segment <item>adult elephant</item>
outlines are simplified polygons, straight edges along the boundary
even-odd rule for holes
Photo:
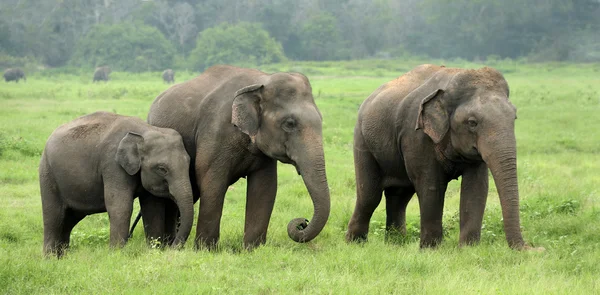
[[[500,197],[506,238],[511,248],[520,249],[526,247],[520,230],[516,143],[514,131],[516,109],[509,100],[509,87],[502,74],[492,68],[470,69],[446,68],[442,66],[422,65],[402,76],[381,86],[364,101],[360,108],[354,134],[354,154],[357,192],[356,207],[349,223],[346,238],[349,242],[367,239],[370,218],[385,192],[387,221],[386,230],[406,233],[405,218],[406,205],[416,191],[419,200],[421,224],[420,247],[435,247],[442,239],[442,216],[445,192],[449,181],[462,175],[460,206],[460,245],[479,242],[488,189],[488,166],[492,173]]]
[[[277,73],[270,75],[257,70],[220,65],[211,67],[194,79],[171,87],[157,97],[150,108],[148,122],[155,126],[173,128],[182,135],[186,149],[192,158],[195,196],[199,196],[200,205],[195,242],[197,246],[213,247],[218,243],[224,198],[228,187],[242,177],[247,177],[247,187],[244,244],[247,249],[265,243],[267,230],[277,191],[277,160],[294,165],[304,181],[314,205],[314,215],[310,223],[304,218],[292,219],[287,228],[289,237],[296,242],[307,242],[316,237],[326,224],[330,209],[330,198],[326,174],[322,138],[322,117],[313,99],[311,85],[304,75],[296,73]],[[172,202],[147,198],[140,199],[145,229],[148,237],[172,237],[176,226],[176,209]]]
[[[175,72],[171,69],[167,69],[163,71],[162,76],[164,82],[170,84],[174,83],[174,78]]]
[[[97,67],[95,70],[93,78],[93,82],[102,81],[108,82],[110,80],[109,76],[112,71],[111,71],[110,67],[106,66],[100,66],[102,67]]]
[[[22,69],[18,68],[10,68],[6,70],[5,71],[3,75],[5,82],[15,81],[15,83],[18,83],[20,79],[22,79],[26,82],[26,78],[25,74]]]

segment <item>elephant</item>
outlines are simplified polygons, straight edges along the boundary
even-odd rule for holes
[[[39,170],[44,230],[44,255],[56,254],[60,258],[69,245],[71,232],[74,226],[87,215],[108,211],[110,224],[110,246],[115,247],[122,247],[128,239],[134,198],[138,196],[171,199],[177,204],[181,217],[181,223],[173,244],[179,247],[185,243],[191,230],[194,216],[193,207],[193,194],[189,177],[190,159],[184,147],[182,137],[174,130],[152,126],[138,118],[103,112],[96,112],[76,119],[57,128],[49,137],[42,155]]]
[[[15,81],[15,83],[18,83],[20,79],[22,79],[26,82],[26,78],[25,74],[22,69],[18,68],[8,68],[10,69],[6,69],[3,75],[5,82]]]
[[[463,246],[479,242],[488,189],[488,166],[495,181],[501,204],[505,234],[509,247],[516,249],[530,249],[523,239],[520,226],[516,144],[515,133],[516,108],[509,100],[509,86],[502,74],[493,68],[463,69],[431,65],[420,65],[409,72],[379,87],[360,106],[354,132],[354,159],[357,197],[354,211],[348,225],[346,241],[366,241],[372,215],[385,193],[386,201],[386,234],[406,233],[405,213],[407,205],[413,194],[417,194],[420,210],[420,248],[436,247],[443,240],[442,221],[444,198],[448,182],[461,176],[459,245]]]
[[[166,83],[170,84],[174,83],[174,78],[175,72],[171,69],[167,69],[163,71],[162,76],[163,79]]]
[[[149,110],[148,121],[151,125],[174,129],[181,134],[192,162],[191,176],[195,198],[200,198],[195,243],[196,248],[212,250],[218,245],[224,198],[229,186],[242,177],[247,177],[246,211],[243,244],[246,249],[252,249],[265,243],[267,231],[277,192],[277,161],[293,165],[303,180],[313,203],[313,219],[309,222],[304,218],[296,218],[290,221],[287,228],[288,236],[296,242],[308,242],[315,238],[325,226],[330,212],[330,196],[326,173],[322,134],[322,116],[315,103],[308,78],[300,73],[279,73],[269,74],[256,70],[224,65],[218,65],[209,68],[196,78],[173,86],[156,97]],[[139,202],[154,209],[141,211],[147,233],[154,237],[166,235],[173,231],[176,217],[172,204],[153,199],[141,198]]]
[[[105,81],[106,82],[110,80],[109,76],[112,71],[111,71],[110,67],[106,66],[101,66],[103,67],[98,67],[96,68],[94,73],[93,82],[101,81]]]

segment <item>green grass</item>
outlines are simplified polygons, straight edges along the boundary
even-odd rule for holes
[[[511,88],[511,99],[518,109],[516,126],[523,235],[528,242],[546,248],[545,252],[519,252],[510,250],[505,242],[496,188],[491,185],[480,246],[458,248],[458,225],[459,181],[451,182],[447,193],[444,217],[445,241],[437,250],[418,250],[419,216],[416,198],[409,204],[407,220],[408,236],[392,243],[384,240],[385,204],[377,209],[372,220],[368,243],[356,245],[343,242],[346,226],[354,208],[355,186],[352,156],[352,133],[359,104],[378,86],[418,64],[431,61],[389,61],[367,60],[355,62],[293,63],[262,66],[265,71],[294,70],[304,72],[310,78],[317,103],[324,117],[324,141],[332,205],[329,222],[321,234],[309,244],[296,244],[287,237],[286,225],[294,217],[311,217],[312,206],[301,179],[292,167],[280,163],[278,195],[269,229],[267,245],[250,252],[241,249],[245,202],[245,180],[239,180],[227,194],[223,213],[220,248],[214,252],[194,251],[190,239],[185,250],[157,250],[145,246],[142,228],[138,226],[133,238],[125,248],[116,251],[108,248],[108,218],[106,214],[90,215],[74,229],[71,249],[64,259],[43,259],[42,254],[42,223],[37,171],[40,155],[47,138],[56,127],[86,113],[103,110],[144,118],[154,97],[169,86],[161,82],[159,73],[113,73],[110,83],[91,84],[91,75],[42,72],[30,75],[26,83],[0,83],[0,294],[153,293],[252,294],[323,293],[346,294],[424,293],[429,294],[588,294],[600,292],[600,132],[600,78],[598,65],[541,64],[525,65],[510,61],[501,61],[491,64],[504,72]],[[432,61],[450,66],[480,67],[475,64],[459,61]],[[178,82],[194,77],[195,73],[177,73]]]

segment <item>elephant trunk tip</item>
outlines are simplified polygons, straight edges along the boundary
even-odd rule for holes
[[[296,242],[300,243],[304,243],[309,241],[312,240],[312,236],[311,238],[306,237],[306,235],[304,231],[308,226],[309,221],[305,218],[295,218],[288,223],[287,232],[288,230],[288,236],[293,240]]]

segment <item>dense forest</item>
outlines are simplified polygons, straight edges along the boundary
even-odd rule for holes
[[[160,70],[168,67],[201,70],[213,64],[243,62],[258,64],[294,60],[338,60],[419,56],[439,58],[460,58],[470,60],[505,59],[522,59],[530,61],[600,62],[600,0],[454,0],[172,0],[1,0],[0,5],[0,67],[31,64],[53,67],[71,66],[88,68],[107,64],[117,70],[130,71]]]

